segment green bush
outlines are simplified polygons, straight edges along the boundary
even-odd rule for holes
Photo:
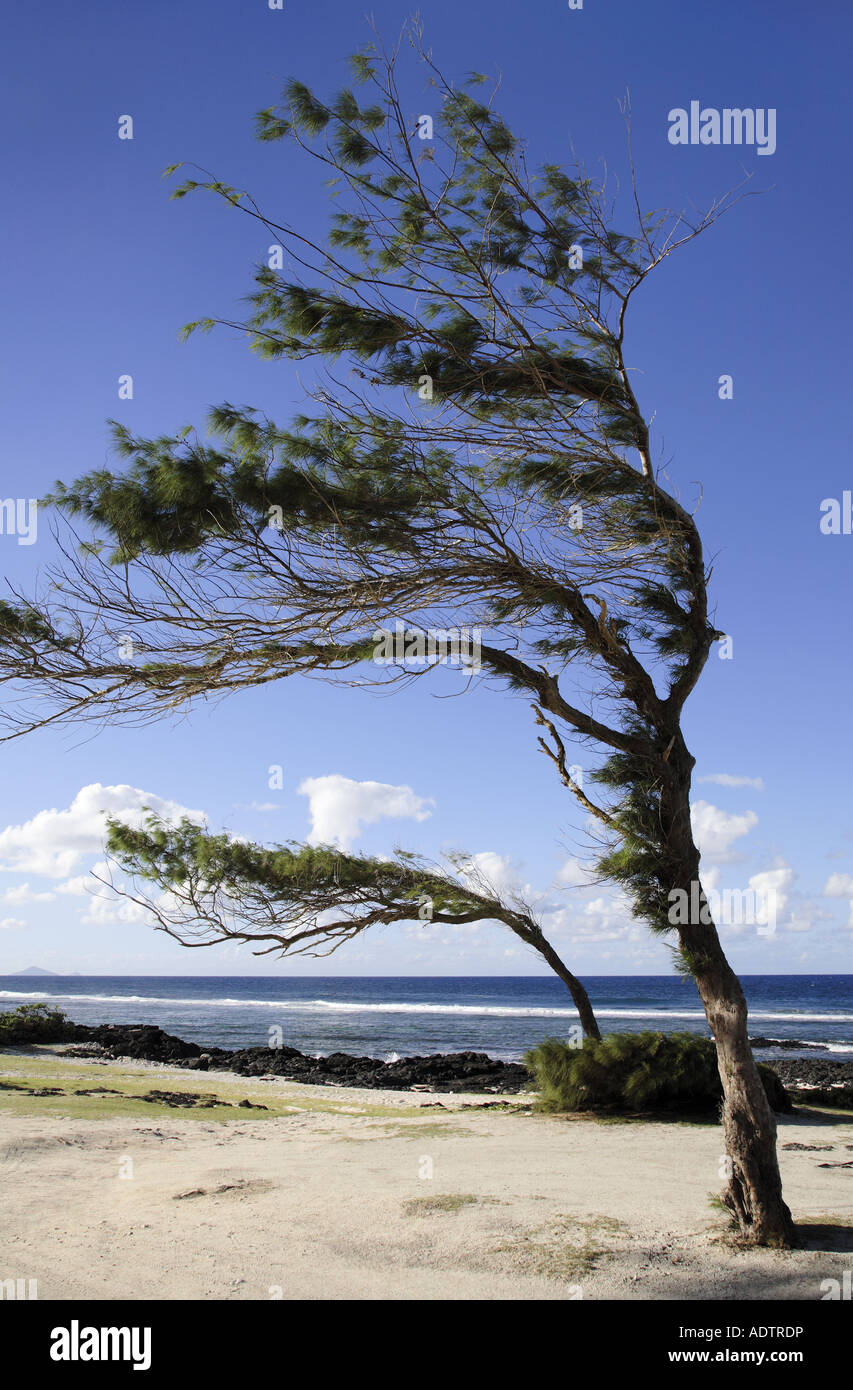
[[[644,1110],[708,1111],[716,1109],[722,1100],[722,1089],[717,1069],[716,1050],[711,1040],[689,1033],[612,1033],[600,1041],[586,1039],[581,1048],[572,1047],[561,1039],[548,1039],[527,1053],[524,1060],[540,1093],[540,1109],[557,1112],[589,1110],[637,1111]],[[785,1088],[773,1070],[760,1064],[759,1069],[772,1109],[788,1113],[792,1107]]]
[[[29,1043],[59,1041],[67,1036],[69,1024],[66,1014],[62,1011],[43,1003],[22,1005],[10,1012],[0,1014],[0,1046],[9,1046]]]

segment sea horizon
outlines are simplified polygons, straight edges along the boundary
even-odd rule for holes
[[[230,1048],[269,1046],[271,1039],[316,1056],[339,1051],[389,1059],[426,1053],[477,1051],[505,1060],[516,1060],[547,1036],[566,1036],[577,1025],[577,1013],[562,982],[546,975],[407,976],[93,975],[0,975],[0,1008],[43,1001],[61,1008],[73,1021],[88,1024],[150,1024],[195,1043]],[[741,976],[750,1012],[750,1035],[823,1047],[838,1057],[853,1056],[853,975],[780,975]],[[710,1034],[694,982],[672,975],[590,975],[583,978],[603,1032],[658,1030]],[[765,1057],[778,1049],[761,1049]]]

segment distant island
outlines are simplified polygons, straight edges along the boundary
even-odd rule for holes
[[[56,972],[36,966],[30,966],[25,969],[17,971],[7,972],[7,976],[58,976],[60,972]],[[74,974],[79,972],[68,972]]]

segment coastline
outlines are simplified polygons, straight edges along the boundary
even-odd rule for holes
[[[459,1090],[509,1096],[529,1089],[532,1080],[524,1063],[499,1060],[484,1052],[470,1050],[410,1055],[389,1060],[339,1051],[310,1055],[290,1046],[225,1048],[187,1041],[151,1024],[80,1024],[66,1019],[51,1035],[72,1054],[118,1060],[127,1058],[168,1064],[203,1073],[229,1071],[248,1077],[278,1077],[307,1084],[377,1090],[454,1092]],[[838,1091],[838,1103],[853,1108],[853,1061],[832,1056],[817,1043],[795,1056],[784,1050],[790,1046],[784,1041],[761,1037],[751,1040],[755,1048],[782,1050],[783,1055],[756,1059],[774,1071],[795,1098],[813,1091],[831,1106]]]
[[[806,1248],[789,1252],[739,1250],[708,1196],[719,1188],[721,1133],[717,1123],[536,1114],[529,1095],[441,1094],[314,1085],[220,1070],[204,1073],[165,1063],[70,1056],[57,1044],[0,1052],[1,1171],[7,1196],[0,1219],[0,1278],[36,1278],[40,1299],[603,1299],[821,1299],[821,1280],[841,1277],[853,1250],[853,1158],[853,1114],[814,1107],[779,1117],[779,1148],[786,1193]],[[152,1091],[184,1102],[141,1098]]]

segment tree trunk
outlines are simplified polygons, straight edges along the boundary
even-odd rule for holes
[[[536,948],[567,987],[578,1012],[581,1024],[586,1035],[597,1041],[601,1041],[601,1035],[588,994],[581,982],[571,973],[547,941],[542,935],[534,944]]]
[[[748,1039],[746,1001],[740,982],[727,960],[699,879],[699,854],[692,836],[689,797],[693,760],[678,730],[673,738],[661,802],[661,815],[675,872],[671,886],[685,892],[692,908],[696,896],[690,890],[694,881],[700,888],[700,920],[677,926],[683,954],[695,980],[716,1045],[718,1066],[723,1092],[722,1122],[725,1140],[728,1178],[722,1199],[737,1220],[742,1236],[752,1244],[789,1247],[797,1243],[792,1216],[783,1198],[776,1146],[776,1121],[766,1095]]]
[[[721,1198],[737,1220],[741,1233],[753,1244],[788,1247],[795,1243],[795,1232],[791,1214],[783,1198],[776,1146],[776,1123],[748,1039],[746,1001],[739,981],[729,965],[718,939],[715,927],[711,927],[715,952],[703,931],[703,961],[693,972],[716,1045],[719,1072],[724,1094],[722,1120],[726,1149],[728,1181]]]

